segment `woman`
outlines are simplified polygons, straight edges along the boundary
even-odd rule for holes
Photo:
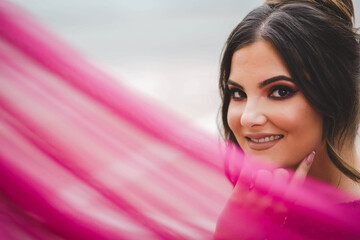
[[[353,28],[354,9],[351,1],[324,0],[320,1],[304,0],[290,1],[267,1],[265,5],[251,11],[229,36],[223,54],[220,73],[220,90],[222,98],[222,106],[221,110],[224,134],[227,139],[239,146],[245,153],[286,168],[295,170],[295,175],[290,181],[296,183],[301,182],[308,175],[328,183],[343,191],[350,193],[353,197],[349,201],[360,199],[360,190],[358,182],[360,178],[359,167],[359,159],[356,152],[355,139],[359,122],[359,37]],[[228,205],[219,220],[215,238],[225,238],[223,221],[229,210]],[[278,169],[271,173],[273,178],[287,180],[289,177],[284,169]],[[239,187],[236,184],[231,200],[241,198],[244,189]],[[269,171],[258,173],[257,178],[269,177]]]

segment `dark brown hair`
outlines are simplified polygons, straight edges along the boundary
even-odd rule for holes
[[[295,83],[308,101],[323,117],[323,138],[326,142],[327,152],[331,160],[339,170],[355,181],[360,181],[360,173],[344,161],[340,155],[341,150],[345,143],[354,143],[358,128],[359,120],[359,82],[360,64],[359,36],[353,27],[354,10],[351,0],[336,1],[326,0],[295,0],[268,0],[266,5],[257,8],[248,14],[243,20],[232,32],[228,38],[224,49],[221,62],[219,87],[222,100],[221,113],[224,133],[224,137],[237,144],[235,136],[228,125],[227,116],[230,97],[226,86],[230,72],[232,56],[236,50],[260,40],[265,40],[271,43],[283,59]]]

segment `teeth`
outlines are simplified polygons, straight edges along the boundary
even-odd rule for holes
[[[272,136],[258,139],[249,138],[252,142],[261,143],[267,142],[279,139],[283,136],[281,135],[274,135],[276,136]]]

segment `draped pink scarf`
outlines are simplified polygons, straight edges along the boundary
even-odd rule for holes
[[[315,239],[328,239],[338,233],[341,239],[360,239],[360,229],[357,222],[360,218],[359,207],[352,204],[339,204],[346,196],[323,184],[310,179],[302,186],[291,187],[284,183],[273,183],[274,192],[268,192],[264,183],[251,190],[259,200],[264,197],[272,199],[273,205],[280,204],[286,211],[278,215],[268,209],[264,211],[257,211],[251,206],[244,205],[241,199],[248,194],[247,187],[252,181],[251,177],[238,179],[238,173],[245,164],[254,172],[261,168],[272,171],[273,166],[268,166],[244,156],[242,152],[234,146],[222,144],[168,112],[148,99],[141,98],[101,71],[87,62],[74,51],[33,21],[27,14],[6,1],[0,1],[0,219],[0,239],[212,239]],[[318,231],[317,235],[311,230],[301,228],[310,221],[317,226],[324,226],[332,231]],[[226,179],[223,165],[228,178],[236,185],[231,199],[227,202],[233,187]],[[283,223],[290,216],[297,220],[295,225]],[[215,237],[214,233],[217,219],[218,223]]]

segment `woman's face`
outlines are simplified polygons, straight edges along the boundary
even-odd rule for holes
[[[283,61],[271,44],[265,41],[258,41],[236,51],[232,58],[231,69],[227,87],[231,96],[228,112],[228,123],[240,146],[246,153],[277,164],[284,167],[294,168],[312,151],[324,151],[322,140],[322,127],[323,123],[321,115],[314,110],[294,83]]]

